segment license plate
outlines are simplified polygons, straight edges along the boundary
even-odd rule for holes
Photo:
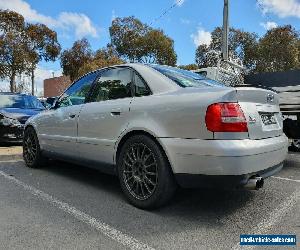
[[[261,114],[261,119],[264,125],[268,125],[277,124],[277,121],[274,115],[275,114]]]

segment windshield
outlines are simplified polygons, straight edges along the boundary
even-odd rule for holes
[[[218,86],[225,86],[221,83],[217,82],[213,80],[208,79],[203,76],[193,72],[173,67],[168,66],[154,65],[148,65],[153,68],[172,80],[177,84],[182,87],[197,87]]]
[[[44,107],[41,103],[35,96],[19,95],[0,95],[0,108],[12,108],[31,109],[44,109]]]

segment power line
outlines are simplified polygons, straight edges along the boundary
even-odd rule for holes
[[[163,11],[161,15],[151,21],[150,26],[154,25],[152,24],[156,22],[167,14],[174,8],[180,5],[184,0],[176,0],[171,6]]]

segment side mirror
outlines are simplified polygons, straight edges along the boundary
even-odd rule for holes
[[[59,102],[57,96],[53,102],[52,107],[51,105],[50,109],[57,109],[59,106]]]

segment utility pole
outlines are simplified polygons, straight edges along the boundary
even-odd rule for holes
[[[229,25],[229,0],[224,0],[223,18],[223,34],[222,41],[223,39],[222,53],[222,57],[224,61],[229,61],[228,43]]]

